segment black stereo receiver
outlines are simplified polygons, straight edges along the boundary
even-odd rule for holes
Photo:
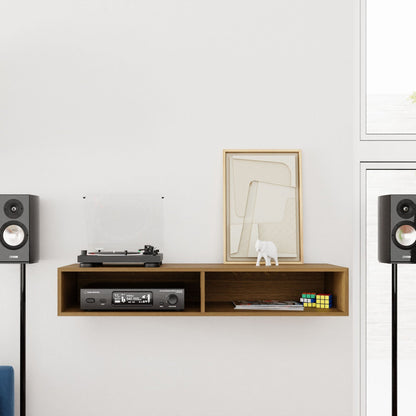
[[[149,310],[153,311],[158,310],[163,311],[184,310],[184,300],[185,290],[176,288],[172,289],[136,289],[127,289],[107,288],[103,289],[99,288],[86,288],[80,290],[80,310]]]

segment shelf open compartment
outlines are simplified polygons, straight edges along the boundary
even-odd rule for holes
[[[169,315],[200,314],[201,308],[200,272],[188,271],[163,271],[138,269],[128,268],[94,268],[92,269],[79,269],[75,271],[60,269],[58,273],[58,315],[98,315],[102,316],[109,315]],[[96,288],[133,289],[185,289],[185,309],[181,311],[170,310],[170,311],[119,310],[97,311],[86,311],[80,309],[80,290],[86,288],[91,289]]]
[[[262,269],[258,271],[237,271],[205,272],[205,312],[209,315],[305,315],[311,316],[324,315],[348,315],[348,281],[346,269],[341,271],[324,271],[320,270],[304,271],[282,271],[277,268],[269,271]],[[234,310],[233,301],[277,300],[284,301],[299,301],[302,292],[332,293],[334,301],[334,307],[327,309],[306,308],[302,311]]]

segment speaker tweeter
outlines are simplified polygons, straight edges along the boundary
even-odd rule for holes
[[[16,199],[9,199],[4,205],[4,212],[7,217],[12,219],[16,219],[20,217],[23,213],[24,209],[22,202]]]
[[[415,216],[415,204],[409,199],[402,199],[397,205],[397,212],[400,217],[405,219],[409,219]]]

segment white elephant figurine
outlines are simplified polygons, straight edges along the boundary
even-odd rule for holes
[[[275,262],[277,267],[278,265],[278,255],[276,245],[271,241],[265,241],[257,240],[255,244],[255,248],[258,253],[256,266],[260,266],[261,257],[265,259],[266,266],[271,266],[271,260],[272,258]]]

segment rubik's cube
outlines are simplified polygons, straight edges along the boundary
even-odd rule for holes
[[[316,306],[316,293],[302,293],[300,300],[304,307],[310,307],[315,308]]]
[[[332,294],[317,294],[316,297],[316,308],[320,308],[327,309],[332,308],[333,304],[333,298]]]

